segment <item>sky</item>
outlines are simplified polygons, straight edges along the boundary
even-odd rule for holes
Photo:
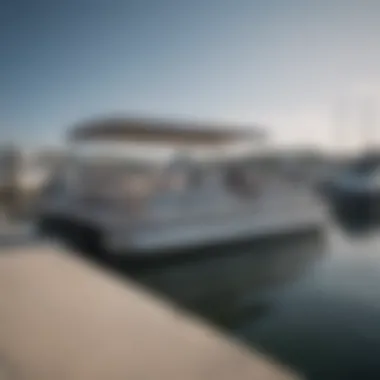
[[[116,113],[137,116],[169,116],[177,119],[215,121],[265,127],[274,141],[283,144],[316,144],[326,147],[342,145],[353,146],[362,144],[365,137],[360,126],[365,120],[372,125],[371,140],[380,139],[380,117],[377,113],[380,88],[380,4],[377,0],[105,0],[0,0],[0,140],[15,140],[24,144],[50,144],[62,142],[67,128],[88,118]],[[379,117],[379,132],[375,131]]]

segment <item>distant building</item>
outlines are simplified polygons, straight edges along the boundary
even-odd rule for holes
[[[12,144],[0,146],[0,186],[1,188],[14,186],[17,180],[17,174],[20,168],[22,159],[22,154],[21,149],[13,145]]]

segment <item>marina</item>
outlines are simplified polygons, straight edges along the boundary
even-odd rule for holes
[[[380,1],[223,1],[76,1],[42,1],[18,0],[1,2],[0,127],[0,380],[345,380],[380,380],[380,323],[380,51]]]
[[[98,129],[91,126],[74,133],[76,139],[85,140],[70,146],[65,157],[42,185],[21,218],[3,218],[0,235],[0,245],[8,257],[14,250],[31,252],[29,262],[47,245],[64,251],[67,257],[131,282],[154,296],[210,324],[248,346],[261,352],[309,379],[347,379],[348,373],[378,370],[376,360],[370,355],[355,355],[357,349],[380,349],[380,337],[369,337],[378,309],[371,307],[380,295],[375,290],[377,253],[380,241],[375,220],[346,219],[336,210],[332,201],[318,184],[321,165],[313,161],[306,164],[283,153],[275,155],[261,141],[254,154],[250,142],[248,151],[234,149],[228,154],[214,139],[230,140],[237,133],[225,135],[226,131],[195,132],[187,125],[187,140],[183,140],[172,131],[165,138],[151,135],[149,120],[142,134],[129,128],[127,140],[134,134],[132,145],[116,144],[111,140],[119,140],[127,120],[108,121]],[[175,138],[181,149],[158,149],[154,156],[149,149],[137,148],[143,141],[161,139],[161,144]],[[337,337],[334,346],[329,343],[334,333]],[[232,168],[232,182],[226,181]],[[199,173],[203,179],[199,187]],[[350,280],[357,278],[357,286]]]
[[[19,221],[5,218],[1,229],[0,244],[4,250],[32,250],[37,258],[39,248],[47,244],[62,250],[71,258],[82,260],[89,265],[132,282],[156,297],[176,306],[225,332],[312,380],[345,370],[338,360],[320,362],[314,353],[315,345],[322,348],[329,342],[314,342],[313,328],[323,319],[323,311],[318,309],[316,319],[303,316],[303,305],[319,305],[319,288],[325,286],[324,271],[349,262],[355,256],[349,252],[371,249],[375,251],[378,243],[376,233],[348,229],[323,193],[318,193],[318,163],[301,164],[301,158],[291,159],[284,152],[273,159],[273,152],[267,149],[260,134],[259,144],[240,150],[233,143],[231,152],[227,154],[225,142],[237,137],[241,139],[240,133],[214,130],[198,132],[186,125],[188,135],[185,140],[169,129],[164,137],[152,136],[151,120],[133,130],[128,120],[106,120],[103,124],[74,130],[75,143],[71,142],[65,157],[38,190],[27,213]],[[171,145],[176,140],[174,149],[165,150],[162,146],[153,155],[150,148],[141,149],[141,143],[150,139]],[[307,334],[311,352],[298,348]],[[130,145],[119,141],[126,128]],[[310,330],[303,332],[301,320],[310,322]],[[359,357],[351,363],[360,370],[362,365]],[[287,324],[288,318],[298,323],[293,330]],[[331,297],[335,291],[326,290]]]

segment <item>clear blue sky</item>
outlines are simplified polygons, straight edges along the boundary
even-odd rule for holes
[[[364,93],[370,92],[377,96],[380,80],[380,2],[376,0],[135,0],[6,0],[0,2],[0,135],[2,139],[12,138],[33,144],[59,141],[66,127],[75,122],[88,117],[116,112],[137,115],[172,115],[178,117],[265,124],[279,142],[331,143],[332,112],[344,98],[345,104],[344,118],[353,110],[352,104]],[[355,132],[347,126],[346,140],[357,140]]]

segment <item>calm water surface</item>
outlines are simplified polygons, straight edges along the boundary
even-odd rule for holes
[[[247,321],[235,331],[242,339],[300,370],[311,379],[380,379],[380,229],[375,228],[356,234],[347,233],[332,225],[329,231],[328,248],[327,252],[293,283],[271,294],[271,309],[261,320]]]

